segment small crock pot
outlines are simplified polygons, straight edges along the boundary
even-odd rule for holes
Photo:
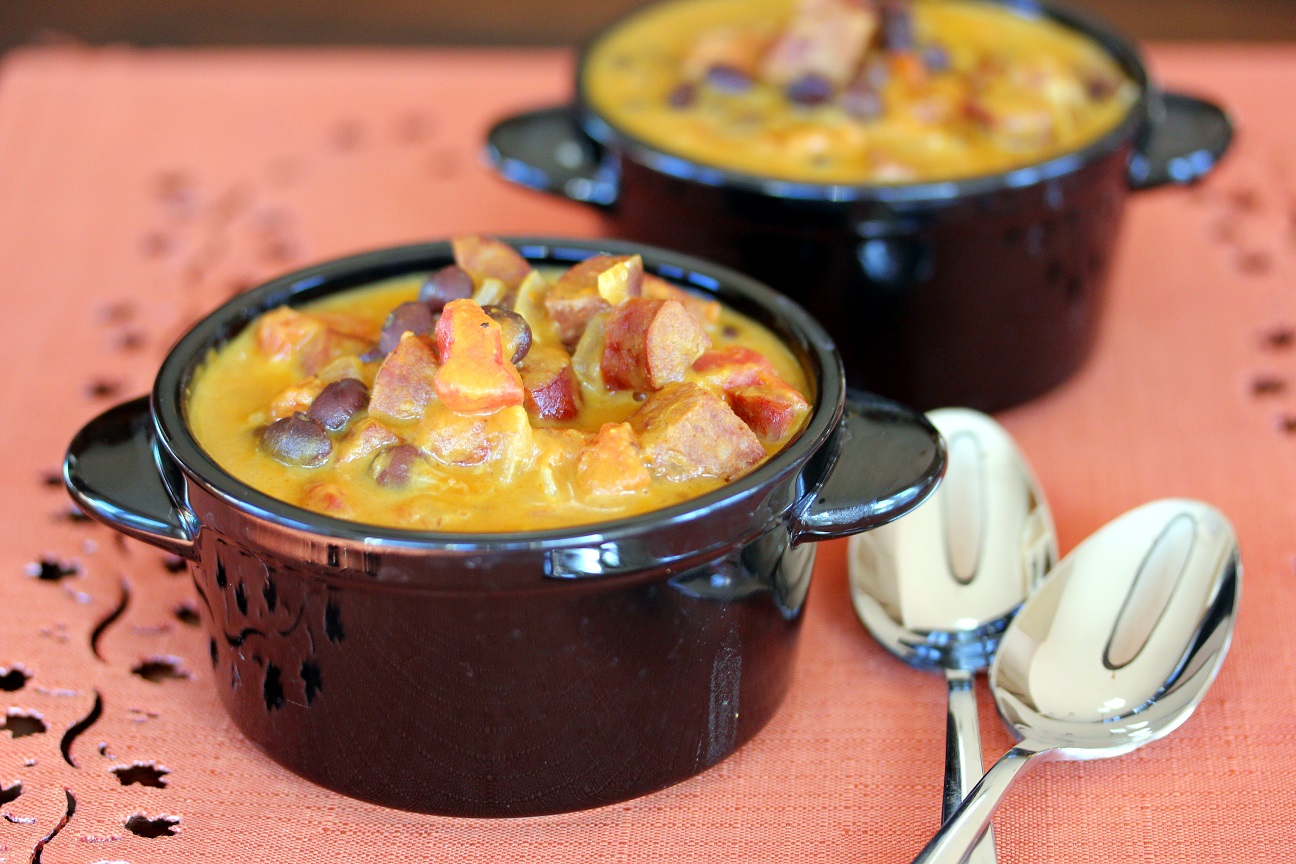
[[[431,533],[366,526],[317,514],[272,499],[228,475],[198,446],[186,422],[186,392],[199,365],[262,312],[390,277],[436,269],[454,260],[448,242],[409,246],[341,259],[279,278],[226,303],[185,334],[162,364],[151,397],[117,406],[89,423],[70,444],[64,471],[70,494],[90,516],[187,559],[210,638],[211,663],[221,698],[240,730],[275,761],[322,786],[385,805],[453,816],[523,816],[587,808],[644,794],[694,775],[733,752],[765,724],[787,691],[814,555],[814,540],[843,536],[881,524],[918,505],[937,484],[945,465],[944,443],[922,415],[880,397],[848,393],[832,339],[801,308],[746,276],[689,257],[619,241],[507,240],[535,265],[567,266],[596,252],[643,255],[647,271],[708,293],[773,329],[794,353],[814,387],[812,415],[797,439],[751,474],[693,501],[636,517],[567,529],[503,534]]]
[[[995,412],[1054,388],[1081,366],[1095,340],[1109,265],[1127,192],[1195,180],[1211,169],[1231,141],[1231,124],[1219,107],[1189,96],[1163,92],[1151,83],[1136,47],[1105,25],[1064,9],[1028,0],[993,0],[1024,14],[1050,18],[1104,46],[1139,88],[1139,97],[1119,126],[1082,149],[1019,170],[955,181],[861,186],[796,183],[746,175],[690,161],[646,144],[619,129],[588,104],[583,87],[588,48],[577,66],[574,103],[510,117],[488,132],[487,156],[504,179],[598,207],[610,234],[677,249],[737,268],[792,296],[827,326],[840,347],[850,383],[924,409],[957,404]]]

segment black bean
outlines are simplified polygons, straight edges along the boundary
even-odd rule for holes
[[[809,106],[819,105],[831,99],[834,91],[832,83],[824,77],[811,73],[797,79],[787,86],[785,94],[790,101],[798,105]]]
[[[412,467],[421,457],[420,451],[412,444],[399,444],[384,451],[375,458],[371,471],[376,483],[384,487],[393,488],[404,486],[409,482]]]
[[[922,52],[922,59],[927,70],[934,74],[946,72],[951,68],[951,59],[948,49],[940,43],[933,43],[926,46]]]
[[[852,86],[861,84],[880,92],[886,85],[890,77],[890,70],[888,62],[884,58],[875,56],[868,61]]]
[[[882,7],[882,37],[885,48],[891,52],[904,52],[914,50],[914,34],[912,9],[909,3],[892,0],[892,2],[885,2]]]
[[[344,430],[355,414],[366,406],[368,399],[368,390],[362,382],[353,378],[345,378],[328,384],[312,403],[306,415],[321,424],[327,431],[336,432]]]
[[[882,115],[884,108],[883,102],[878,92],[858,82],[843,93],[840,101],[843,110],[849,115],[857,120],[866,121],[874,120]]]
[[[752,80],[750,76],[741,70],[731,66],[719,64],[710,67],[707,71],[705,80],[708,86],[723,92],[734,93],[746,92],[752,85]]]
[[[263,429],[261,435],[261,446],[273,457],[286,464],[308,467],[316,467],[326,462],[332,450],[332,442],[327,432],[320,423],[300,411],[276,421]]]
[[[1112,96],[1118,88],[1118,82],[1107,76],[1100,73],[1094,73],[1084,80],[1087,94],[1092,101],[1101,101]]]
[[[471,276],[461,268],[453,264],[430,273],[419,292],[419,300],[428,306],[431,312],[439,312],[450,300],[471,298],[476,288]]]
[[[483,307],[483,311],[500,325],[502,333],[504,354],[511,358],[510,362],[516,365],[527,355],[532,343],[532,332],[527,322],[521,315],[500,306],[490,305]]]
[[[680,109],[689,107],[696,101],[697,95],[697,90],[696,85],[692,82],[683,82],[673,89],[667,98],[667,102],[671,107]]]
[[[435,327],[434,314],[427,304],[420,302],[407,302],[399,305],[389,314],[383,325],[377,350],[384,356],[391,352],[399,342],[403,333],[410,332],[420,335],[431,334]]]

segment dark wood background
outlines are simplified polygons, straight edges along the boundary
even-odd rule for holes
[[[644,0],[337,0],[37,0],[0,0],[0,51],[16,45],[46,42],[127,43],[138,45],[314,45],[337,44],[438,45],[562,45],[580,41],[623,12],[643,4]],[[1296,0],[1071,0],[1070,6],[1099,15],[1141,40],[1296,40]]]

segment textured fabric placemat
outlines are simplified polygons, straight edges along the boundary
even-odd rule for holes
[[[112,403],[147,391],[163,353],[188,324],[231,294],[286,269],[351,251],[466,232],[597,234],[593,213],[506,185],[481,166],[480,139],[493,117],[566,98],[571,59],[566,53],[407,51],[164,52],[49,49],[14,52],[0,65],[0,455],[0,862],[219,862],[418,861],[599,862],[910,861],[938,824],[945,719],[943,681],[902,665],[873,644],[851,612],[842,542],[821,547],[793,689],[771,725],[734,756],[694,780],[628,803],[560,817],[490,821],[430,817],[374,807],[319,789],[279,768],[241,738],[218,705],[188,577],[161,553],[75,517],[57,475],[65,445],[82,422]],[[1046,764],[1020,781],[996,819],[1001,862],[1279,861],[1296,853],[1296,739],[1290,721],[1296,688],[1296,640],[1291,639],[1296,497],[1296,134],[1296,48],[1201,46],[1151,51],[1159,81],[1215,97],[1234,111],[1240,135],[1223,169],[1197,188],[1136,194],[1128,208],[1099,346],[1082,373],[1050,395],[1000,416],[1028,453],[1051,499],[1064,551],[1119,512],[1150,499],[1180,494],[1212,501],[1234,520],[1246,569],[1239,632],[1219,680],[1198,712],[1172,737],[1116,761]],[[1012,744],[980,688],[987,760]]]

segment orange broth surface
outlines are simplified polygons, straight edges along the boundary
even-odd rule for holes
[[[966,178],[1033,164],[1080,148],[1117,126],[1137,97],[1137,87],[1102,47],[1081,33],[1049,20],[978,0],[915,0],[910,4],[861,0],[675,0],[648,7],[612,30],[593,47],[583,71],[583,85],[590,105],[617,127],[659,149],[702,163],[748,174],[802,182],[846,184],[901,183]],[[899,19],[883,10],[889,6],[906,16]]]

